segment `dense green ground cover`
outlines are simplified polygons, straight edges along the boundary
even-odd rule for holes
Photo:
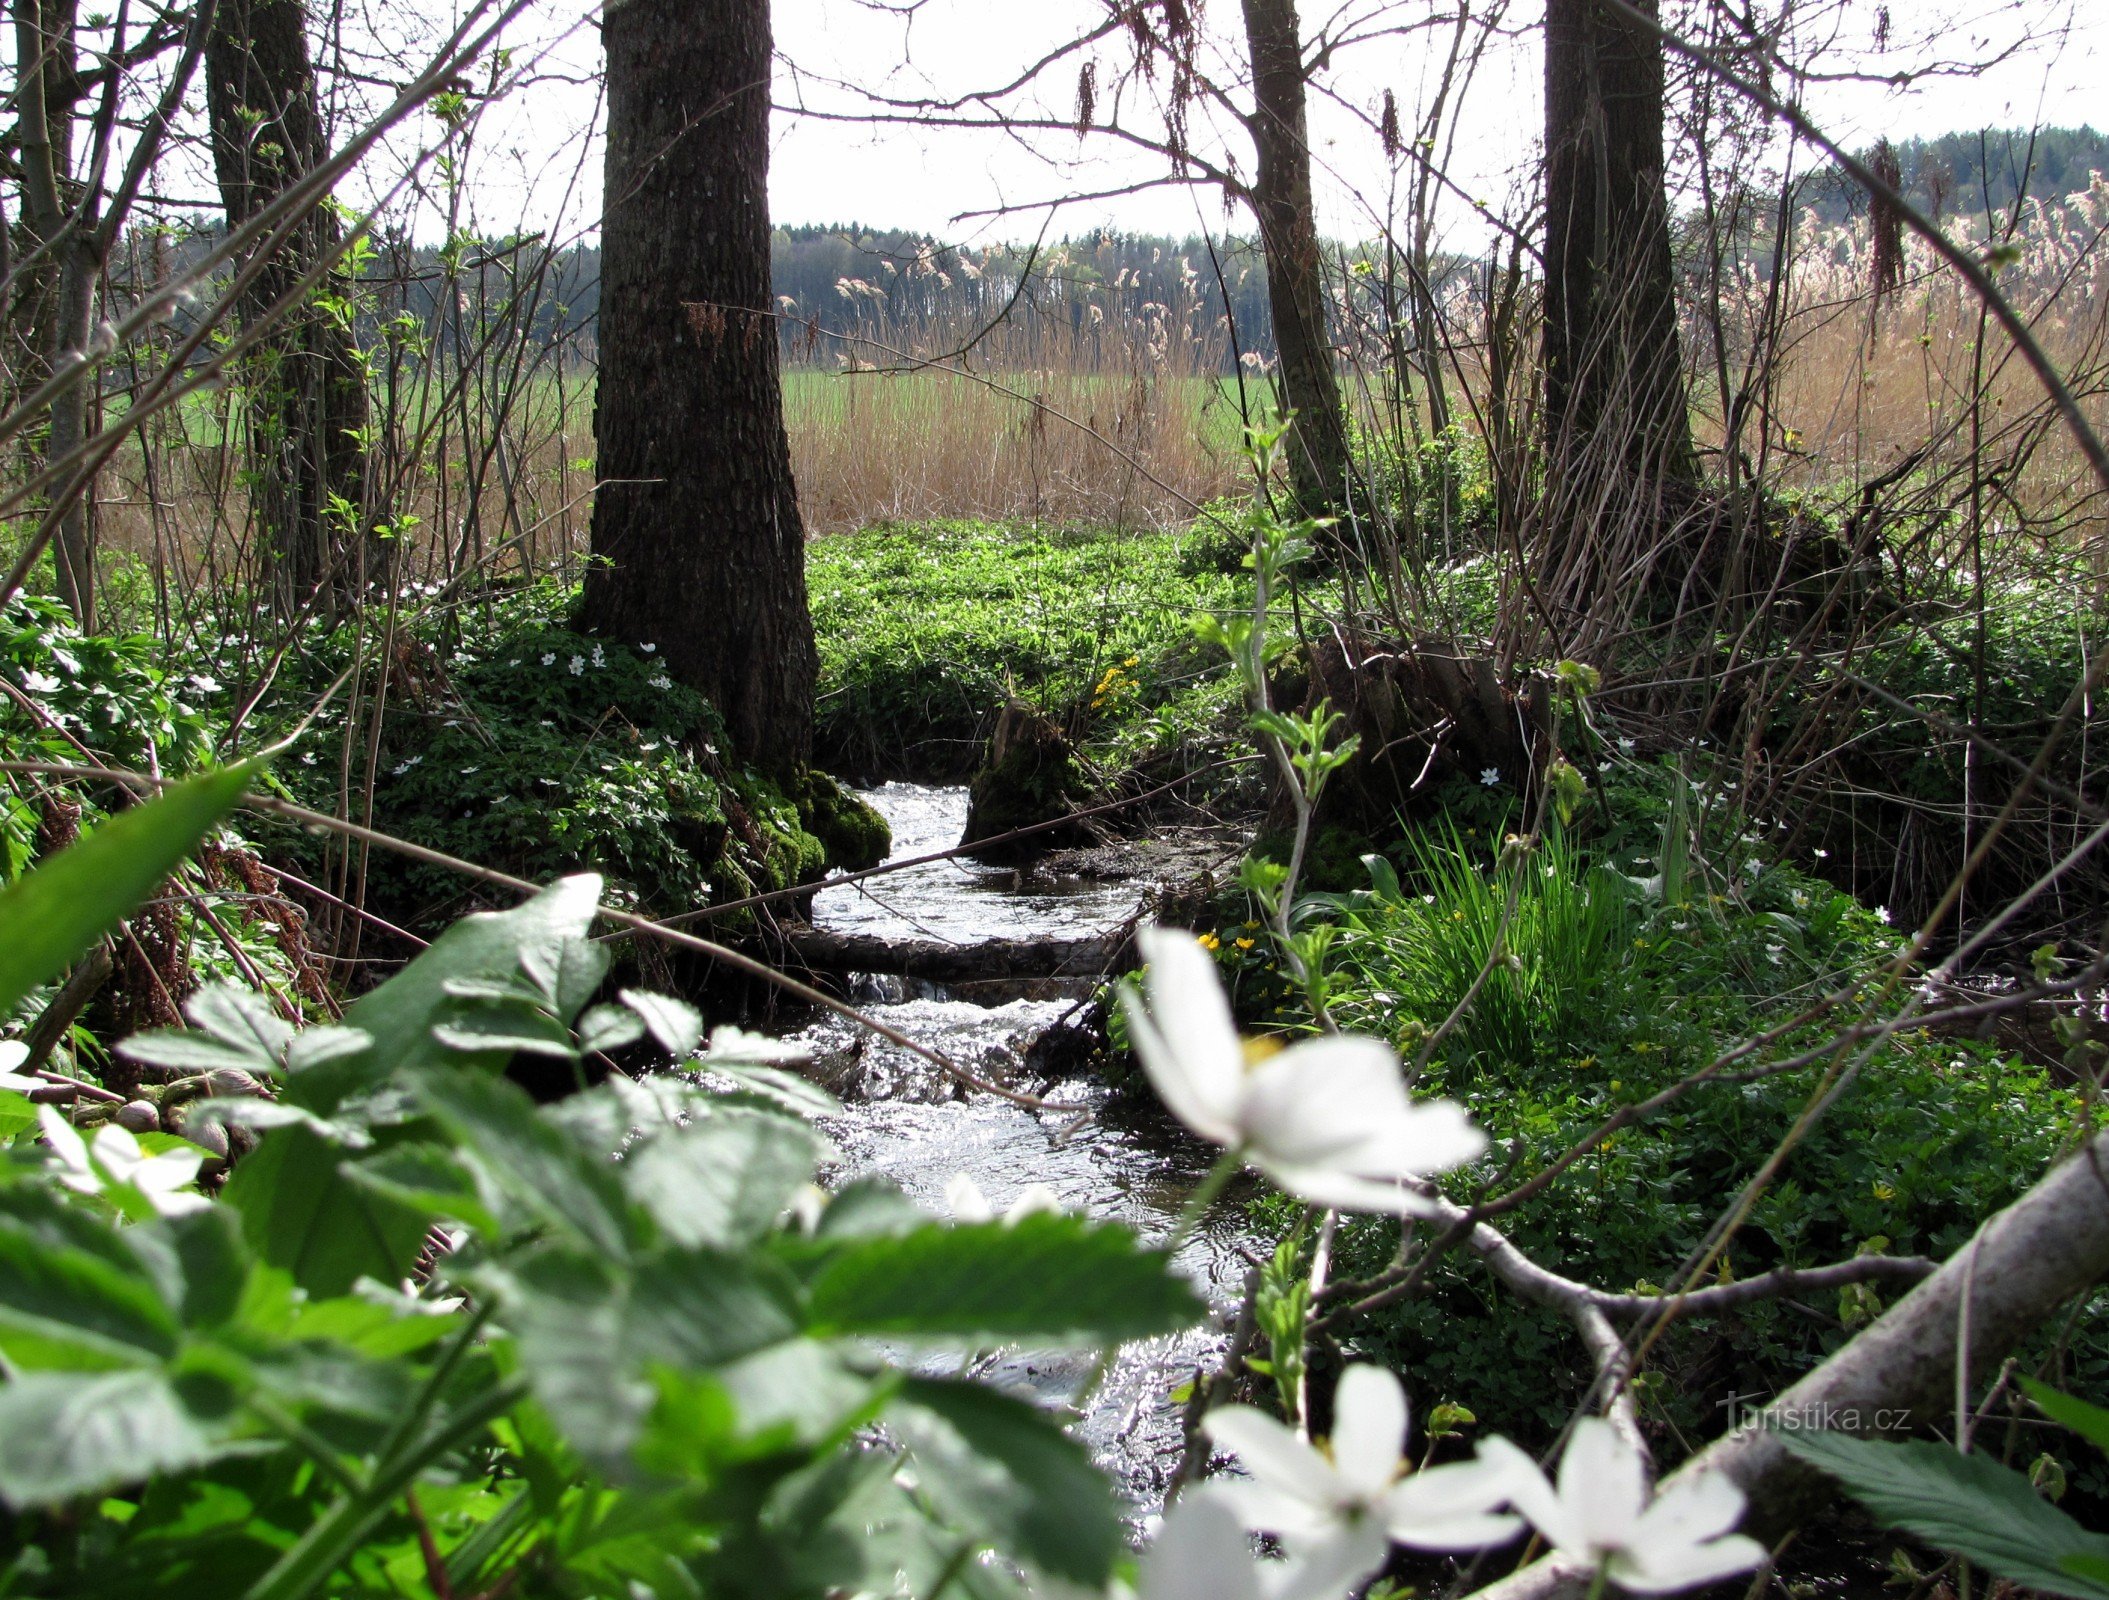
[[[808,580],[821,657],[817,741],[822,763],[860,777],[963,776],[977,766],[996,711],[1013,698],[1045,712],[1110,769],[1180,762],[1221,740],[1237,694],[1222,663],[1196,641],[1190,622],[1197,614],[1243,606],[1248,586],[1205,560],[1205,541],[1193,534],[1009,529],[971,522],[891,526],[815,541],[809,548]]]

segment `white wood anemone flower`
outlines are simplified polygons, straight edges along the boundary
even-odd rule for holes
[[[1359,1363],[1346,1369],[1335,1395],[1335,1427],[1325,1449],[1306,1443],[1281,1422],[1247,1406],[1222,1407],[1208,1414],[1203,1425],[1213,1443],[1234,1453],[1251,1478],[1220,1483],[1219,1492],[1247,1530],[1277,1536],[1308,1583],[1355,1586],[1381,1568],[1392,1542],[1423,1550],[1447,1552],[1478,1550],[1505,1542],[1521,1530],[1521,1518],[1496,1512],[1511,1494],[1507,1466],[1472,1461],[1411,1472],[1402,1454],[1409,1416],[1399,1379],[1383,1368]]]
[[[1427,1214],[1430,1205],[1406,1183],[1466,1164],[1484,1152],[1488,1141],[1462,1106],[1450,1100],[1413,1101],[1407,1096],[1395,1054],[1379,1040],[1349,1035],[1303,1039],[1249,1066],[1212,958],[1196,938],[1185,932],[1146,926],[1137,937],[1147,965],[1143,998],[1125,986],[1121,997],[1132,1043],[1153,1086],[1165,1106],[1195,1134],[1234,1152],[1289,1193],[1321,1207],[1402,1215]]]
[[[1562,1555],[1593,1569],[1621,1587],[1639,1594],[1665,1594],[1703,1586],[1757,1567],[1767,1560],[1767,1549],[1755,1539],[1732,1532],[1747,1506],[1743,1492],[1723,1474],[1712,1472],[1677,1479],[1652,1499],[1641,1454],[1607,1420],[1592,1417],[1579,1422],[1561,1459],[1556,1489],[1529,1456],[1505,1439],[1491,1438],[1480,1445],[1480,1458],[1506,1474],[1508,1499]]]
[[[39,1107],[39,1127],[55,1158],[60,1183],[83,1194],[106,1194],[117,1188],[120,1209],[132,1210],[123,1204],[123,1190],[135,1194],[160,1216],[173,1216],[210,1207],[212,1201],[191,1189],[203,1162],[204,1151],[190,1149],[146,1155],[130,1131],[111,1123],[103,1125],[90,1145],[52,1106]]]
[[[964,1224],[977,1224],[1000,1220],[1006,1226],[1013,1226],[1023,1218],[1038,1213],[1061,1213],[1064,1209],[1059,1196],[1045,1183],[1032,1183],[1022,1190],[1010,1206],[1000,1216],[972,1177],[959,1172],[948,1183],[945,1190],[945,1199],[955,1221]]]
[[[1292,1569],[1283,1562],[1262,1562],[1253,1558],[1253,1545],[1216,1485],[1186,1491],[1167,1513],[1134,1578],[1140,1600],[1284,1600],[1281,1588]],[[1341,1587],[1323,1595],[1304,1600],[1343,1600],[1349,1589]]]

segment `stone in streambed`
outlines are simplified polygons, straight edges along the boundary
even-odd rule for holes
[[[1048,717],[1014,701],[1000,713],[987,762],[972,780],[963,845],[973,846],[1029,826],[1068,817],[1088,803],[1092,788],[1082,763],[1063,730]],[[1094,835],[1086,823],[1073,820],[1022,839],[970,852],[986,859],[1017,862],[1054,849],[1093,841]]]

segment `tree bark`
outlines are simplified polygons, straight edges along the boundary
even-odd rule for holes
[[[785,776],[809,759],[816,657],[804,575],[804,540],[784,424],[770,280],[766,183],[772,50],[767,0],[622,0],[605,11],[608,117],[596,414],[599,477],[583,618],[587,629],[620,641],[655,644],[671,672],[713,700],[739,753],[767,770]]]
[[[326,202],[316,204],[280,228],[276,245],[238,307],[244,328],[255,326],[289,292],[298,299],[256,348],[246,367],[253,503],[280,606],[295,609],[323,588],[325,601],[356,595],[374,577],[383,553],[366,537],[366,435],[369,419],[366,373],[350,321],[351,284],[339,272],[300,287],[342,241],[337,217]],[[212,151],[228,225],[239,228],[319,167],[325,154],[318,96],[301,0],[221,0],[205,57]]]
[[[25,274],[15,320],[26,355],[16,388],[27,391],[86,350],[90,333],[94,287],[99,272],[92,215],[72,213],[78,199],[71,181],[72,126],[76,84],[76,0],[15,0],[19,121],[25,244],[42,254]],[[84,633],[96,629],[93,557],[88,507],[93,486],[61,481],[52,498],[64,502],[51,546],[57,592]],[[85,380],[66,389],[52,403],[42,461],[59,462],[78,452],[86,441],[94,385]]]
[[[1553,458],[1562,470],[1581,465],[1648,483],[1693,481],[1697,473],[1679,347],[1664,171],[1663,123],[1664,67],[1661,45],[1594,0],[1548,0],[1545,27],[1545,137],[1547,168],[1547,256],[1544,348],[1547,434]],[[1654,17],[1659,0],[1634,0],[1639,9]]]
[[[1344,415],[1328,329],[1319,236],[1316,227],[1306,119],[1306,76],[1295,0],[1242,0],[1256,108],[1250,126],[1257,153],[1257,172],[1249,194],[1260,228],[1283,398],[1297,416],[1288,452],[1292,485],[1299,507],[1308,515],[1326,515],[1344,509],[1350,464]]]

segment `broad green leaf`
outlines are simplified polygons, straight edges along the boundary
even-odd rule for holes
[[[395,1284],[405,1275],[421,1250],[428,1219],[426,1213],[376,1190],[354,1186],[338,1171],[344,1154],[306,1127],[290,1126],[270,1131],[254,1151],[234,1165],[221,1200],[239,1213],[250,1249],[263,1261],[286,1271],[310,1295],[322,1298],[345,1294],[361,1276]]]
[[[233,983],[219,983],[202,988],[183,1008],[194,1027],[233,1048],[250,1052],[266,1071],[277,1071],[296,1030],[279,1016],[265,995]]]
[[[956,1527],[984,1537],[1007,1557],[1093,1591],[1103,1587],[1123,1546],[1121,1524],[1107,1480],[1082,1446],[1030,1405],[979,1385],[910,1378],[884,1416],[916,1462],[919,1487]]]
[[[24,1094],[8,1090],[0,1090],[0,1144],[6,1143],[25,1130],[34,1127],[37,1122],[37,1108]]]
[[[654,993],[624,989],[620,994],[620,1000],[638,1014],[659,1044],[677,1061],[683,1061],[695,1052],[702,1040],[703,1026],[701,1015],[694,1007],[679,999]]]
[[[842,1245],[813,1276],[809,1294],[810,1327],[817,1333],[920,1335],[981,1342],[1034,1341],[1052,1344],[1094,1344],[1150,1336],[1192,1326],[1207,1310],[1190,1286],[1173,1272],[1165,1252],[1140,1247],[1129,1230],[1063,1215],[1037,1214],[1013,1222],[957,1226],[928,1225],[905,1234],[864,1238]]]
[[[0,1387],[0,1498],[15,1508],[59,1503],[80,1495],[196,1465],[212,1457],[216,1440],[162,1372],[141,1370],[91,1374],[33,1372],[20,1374]]]
[[[2064,1568],[2069,1558],[2109,1558],[2109,1537],[2088,1532],[2068,1515],[2038,1496],[2023,1475],[1980,1455],[1963,1455],[1946,1446],[1924,1441],[1877,1442],[1834,1433],[1787,1432],[1779,1437],[1792,1451],[1835,1478],[1881,1522],[1941,1548],[1961,1554],[1993,1574],[2027,1588],[2087,1600],[2109,1600],[2109,1587]]]
[[[0,1350],[15,1367],[92,1369],[156,1365],[174,1355],[181,1339],[178,1319],[152,1279],[122,1249],[93,1251],[58,1242],[10,1217],[0,1218]]]
[[[501,1008],[484,1005],[452,1020],[434,1025],[432,1037],[449,1051],[476,1056],[506,1055],[523,1053],[576,1062],[579,1052],[569,1029],[552,1017],[520,1006]]]
[[[844,1109],[836,1098],[797,1074],[773,1067],[756,1065],[733,1065],[711,1062],[706,1059],[710,1072],[733,1083],[737,1096],[756,1102],[770,1103],[794,1114],[809,1119],[838,1114]]]
[[[629,1197],[653,1216],[665,1237],[687,1245],[736,1246],[765,1235],[813,1173],[818,1141],[805,1126],[780,1117],[722,1112],[685,1128],[661,1131],[632,1151],[618,1168]]]
[[[504,912],[472,914],[453,924],[401,972],[351,1006],[343,1023],[370,1036],[370,1048],[294,1069],[286,1082],[289,1098],[327,1116],[343,1098],[397,1071],[414,1072],[433,1066],[460,1067],[464,1058],[432,1036],[435,1025],[457,1023],[480,1004],[447,993],[448,984],[461,980],[503,982],[517,978],[532,951],[553,964],[566,940],[583,940],[597,910],[601,879],[589,874],[565,878],[520,906]],[[484,1065],[501,1067],[509,1051],[490,1049]]]
[[[131,1036],[116,1047],[119,1054],[131,1060],[185,1074],[200,1074],[223,1069],[239,1070],[260,1076],[277,1071],[279,1063],[195,1031],[159,1030]]]
[[[435,1143],[415,1142],[398,1145],[371,1158],[344,1166],[342,1175],[355,1186],[372,1189],[398,1204],[416,1211],[428,1219],[461,1222],[495,1240],[502,1234],[501,1224],[485,1204],[475,1173],[450,1150]]]
[[[641,1017],[631,1010],[613,1005],[599,1005],[588,1009],[579,1020],[578,1035],[580,1049],[590,1052],[615,1050],[634,1043],[644,1035],[645,1025]]]
[[[488,1202],[502,1197],[503,1204],[492,1206],[518,1225],[554,1225],[575,1242],[614,1257],[626,1256],[632,1247],[633,1217],[615,1166],[579,1145],[558,1123],[540,1116],[532,1099],[515,1084],[480,1072],[431,1069],[417,1080],[418,1095],[480,1173]]]
[[[840,1188],[830,1199],[819,1220],[816,1237],[825,1240],[908,1234],[928,1225],[932,1220],[890,1179],[875,1176],[856,1179]]]
[[[103,934],[145,899],[239,801],[261,766],[253,761],[169,786],[158,797],[117,814],[25,876],[0,889],[0,1013],[10,1009],[30,991],[70,966]]]
[[[2109,1412],[2029,1378],[2021,1378],[2019,1383],[2031,1400],[2050,1418],[2083,1437],[2098,1448],[2109,1451]]]
[[[657,1375],[664,1370],[694,1374],[786,1340],[797,1332],[787,1288],[765,1279],[742,1259],[703,1251],[663,1252],[633,1275],[619,1263],[580,1250],[547,1250],[509,1268],[490,1267],[474,1275],[477,1285],[500,1298],[503,1322],[514,1333],[522,1371],[533,1386],[536,1398],[573,1447],[611,1474],[627,1471],[631,1447],[659,1394]]]

